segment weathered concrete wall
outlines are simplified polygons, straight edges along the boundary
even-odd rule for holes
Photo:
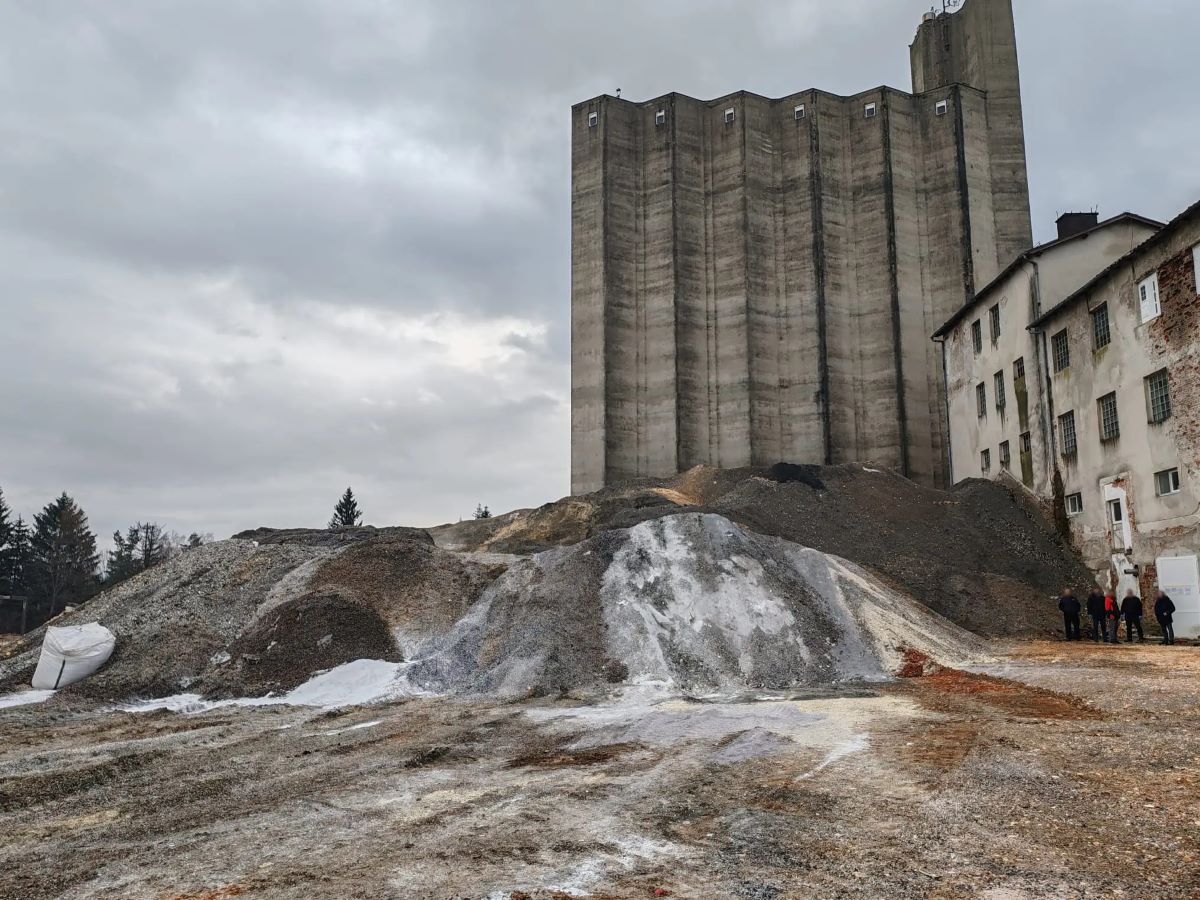
[[[1108,572],[1110,556],[1117,548],[1102,489],[1108,484],[1119,484],[1125,491],[1132,528],[1132,562],[1147,568],[1160,556],[1200,554],[1200,305],[1200,288],[1197,284],[1196,249],[1200,244],[1200,207],[1165,238],[1145,244],[1081,298],[1039,326],[1046,338],[1066,327],[1071,343],[1071,368],[1052,376],[1049,387],[1056,413],[1075,410],[1080,450],[1075,458],[1058,458],[1067,494],[1081,493],[1084,511],[1070,521],[1087,564],[1102,576]],[[1170,385],[1172,416],[1163,423],[1151,423],[1144,379],[1166,368]],[[1136,285],[1153,272],[1159,277],[1162,315],[1142,324]],[[1110,392],[1116,392],[1120,434],[1116,440],[1101,441],[1097,401]],[[1093,349],[1091,311],[1105,302],[1108,308],[1113,342],[1098,351]],[[1158,497],[1154,474],[1174,467],[1180,470],[1181,491]]]
[[[945,342],[953,482],[968,478],[1000,476],[1000,444],[1009,442],[1013,459],[1012,474],[1043,496],[1049,497],[1055,465],[1050,428],[1058,413],[1052,416],[1039,388],[1039,375],[1048,365],[1040,344],[1027,329],[1041,310],[1049,310],[1155,233],[1155,228],[1144,221],[1125,219],[1111,220],[1094,231],[1033,249],[1026,261],[978,294],[971,312],[952,329]],[[990,309],[996,305],[1000,308],[1001,330],[998,340],[991,340]],[[1003,372],[1006,403],[1002,409],[996,406],[995,374]],[[987,397],[986,415],[979,417],[975,390],[983,383]],[[984,345],[978,355],[973,349],[972,326],[979,321]],[[981,472],[981,452],[990,449],[992,464],[990,473]],[[1022,435],[1028,434],[1030,449],[1028,460],[1021,460]],[[1026,376],[1022,385],[1015,376],[1017,360],[1021,360]],[[1083,352],[1084,344],[1072,344],[1072,355]],[[1050,378],[1071,378],[1070,373]],[[1090,329],[1085,337],[1091,347]]]
[[[913,95],[883,87],[848,98],[811,90],[778,101],[743,92],[706,102],[674,94],[639,104],[606,96],[575,106],[573,113],[573,369],[573,492],[644,475],[665,476],[699,463],[718,465],[861,461],[895,467],[926,483],[947,483],[941,358],[927,336],[998,272],[1010,246],[1024,250],[1030,240],[1011,0],[970,0],[963,12],[939,18],[967,23],[952,30],[960,56],[913,70],[926,92]],[[994,132],[1015,126],[1020,140],[1020,178],[1000,185],[998,155],[1013,152]],[[994,85],[1007,104],[996,114],[982,89],[955,83],[976,75]],[[919,56],[944,52],[926,40],[927,24],[918,36]],[[1024,220],[1009,207],[1023,197]]]

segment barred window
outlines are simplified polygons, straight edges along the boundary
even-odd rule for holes
[[[1053,367],[1055,372],[1061,372],[1070,366],[1070,357],[1068,336],[1066,328],[1052,336],[1052,349]]]
[[[994,374],[994,388],[997,409],[1002,411],[1006,405],[1006,391],[1003,371]]]
[[[1068,516],[1073,517],[1081,515],[1084,510],[1083,499],[1081,493],[1077,493],[1066,496],[1065,501],[1066,511]]]
[[[1162,423],[1172,417],[1172,409],[1168,374],[1165,368],[1145,378],[1149,423]]]
[[[991,458],[990,449],[986,449],[981,452],[981,470],[984,475],[988,475],[991,470]]]
[[[1077,453],[1078,445],[1074,410],[1059,416],[1060,433],[1063,457],[1074,457]]]
[[[1120,432],[1116,396],[1115,392],[1101,397],[1098,401],[1101,439],[1105,441],[1113,440],[1119,437]]]
[[[995,305],[989,309],[991,339],[993,344],[997,343],[1001,334],[1000,305]]]
[[[981,353],[983,345],[982,336],[982,325],[980,320],[975,320],[972,325],[972,337],[973,347],[975,354]]]
[[[999,451],[999,462],[1001,469],[1006,471],[1011,468],[1011,453],[1010,442],[1006,441],[1000,444]]]
[[[1180,478],[1180,473],[1178,468],[1168,469],[1155,474],[1156,492],[1158,496],[1164,496],[1179,493],[1181,489]]]
[[[1094,349],[1099,350],[1111,343],[1111,332],[1108,307],[1106,303],[1091,312],[1093,329]]]
[[[985,384],[981,383],[976,387],[978,418],[984,418],[987,414],[986,388]]]
[[[1020,452],[1023,454],[1031,454],[1032,450],[1031,436],[1031,432],[1026,432],[1020,435]]]
[[[1023,357],[1016,359],[1013,365],[1014,382],[1019,382],[1025,380],[1025,365]]]

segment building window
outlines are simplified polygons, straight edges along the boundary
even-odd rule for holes
[[[806,116],[806,106],[802,104],[796,106],[794,110],[795,121],[805,120]]]
[[[981,452],[981,470],[983,475],[987,475],[990,474],[991,468],[991,458],[990,449],[986,449]]]
[[[1001,334],[1000,308],[998,304],[989,309],[991,339],[993,344],[997,343]]]
[[[982,340],[982,326],[980,320],[976,320],[972,325],[972,338],[974,353],[977,355],[982,352],[983,343]]]
[[[594,112],[590,112],[588,118],[588,124],[589,128],[595,128],[598,124],[598,113]]]
[[[1108,501],[1109,519],[1113,526],[1119,526],[1124,520],[1124,509],[1120,499]]]
[[[1140,306],[1141,322],[1145,323],[1161,315],[1161,308],[1159,296],[1159,287],[1157,274],[1153,274],[1138,284],[1138,291]]]
[[[1069,517],[1081,516],[1084,510],[1082,493],[1076,493],[1066,496],[1065,500],[1066,512]]]
[[[1164,422],[1172,417],[1172,409],[1168,374],[1166,369],[1162,369],[1145,379],[1149,422],[1155,424]]]
[[[994,374],[994,384],[995,400],[997,409],[1003,411],[1006,405],[1006,393],[1004,377],[1003,371]]]
[[[1156,493],[1159,496],[1166,496],[1179,493],[1181,489],[1180,474],[1178,467],[1168,470],[1162,471],[1155,474]]]
[[[656,126],[660,126],[665,124],[666,120],[666,110],[660,110],[656,112],[655,118],[655,122]]]
[[[999,463],[1002,470],[1007,471],[1011,469],[1011,455],[1010,442],[1006,441],[1000,444],[999,451]]]
[[[1067,330],[1064,329],[1052,336],[1052,355],[1054,372],[1060,372],[1070,367],[1070,357],[1069,344]]]
[[[987,414],[986,399],[986,388],[985,384],[981,383],[976,387],[978,418],[985,418]]]
[[[727,124],[732,124],[736,119],[736,108],[729,108],[724,111],[724,122]]]
[[[1094,349],[1098,351],[1111,343],[1111,332],[1108,307],[1106,303],[1091,312],[1094,343]]]
[[[1074,410],[1059,416],[1060,436],[1062,448],[1062,456],[1068,458],[1076,456],[1078,451],[1075,417]]]
[[[1115,392],[1102,397],[1097,401],[1099,415],[1101,440],[1108,441],[1118,439],[1120,432],[1116,396]]]
[[[1013,368],[1014,382],[1021,382],[1025,380],[1025,366],[1023,356],[1014,361]]]
[[[945,116],[948,112],[948,100],[937,101],[935,108],[935,112],[937,116]]]
[[[1026,432],[1020,435],[1020,452],[1023,454],[1031,454],[1032,451],[1031,432]]]
[[[877,113],[877,104],[873,102],[865,105],[865,118],[870,119],[876,117]]]

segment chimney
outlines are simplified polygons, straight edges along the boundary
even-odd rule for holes
[[[1072,212],[1061,215],[1057,221],[1058,239],[1066,239],[1096,227],[1099,223],[1099,214],[1095,212]]]

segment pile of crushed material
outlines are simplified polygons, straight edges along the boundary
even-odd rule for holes
[[[432,528],[433,540],[446,549],[525,553],[574,544],[597,534],[685,511],[717,513],[752,531],[839,556],[867,568],[957,624],[983,635],[1010,635],[1055,629],[1059,623],[1054,598],[1066,584],[1081,590],[1094,580],[1053,526],[1047,513],[1021,487],[990,481],[968,481],[949,492],[923,487],[893,472],[852,464],[828,467],[781,465],[770,468],[727,470],[698,467],[673,478],[635,482],[490,519]]]
[[[951,666],[978,653],[980,645],[966,629],[987,634],[1052,624],[1054,605],[1048,598],[1063,583],[1085,586],[1086,574],[1034,507],[1021,504],[999,485],[973,484],[949,494],[926,490],[894,475],[851,467],[814,469],[784,466],[771,471],[727,472],[699,469],[662,483],[644,483],[487,520],[434,529],[268,530],[249,532],[187,552],[106,592],[54,624],[101,623],[117,636],[117,651],[101,672],[59,693],[114,701],[186,694],[216,699],[292,695],[316,675],[366,658],[388,664],[412,691],[515,697],[608,689],[610,685],[647,683],[690,694],[796,687],[887,678],[899,671],[908,650]],[[0,667],[0,691],[20,690],[36,666],[40,635],[34,632]]]

